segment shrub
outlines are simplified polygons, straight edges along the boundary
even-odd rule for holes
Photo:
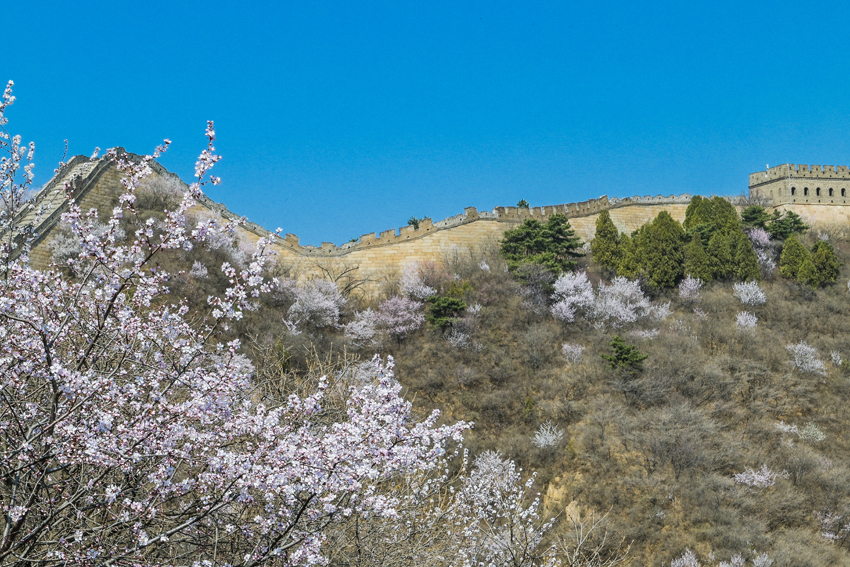
[[[817,350],[801,340],[798,344],[788,345],[785,347],[793,356],[793,360],[789,363],[802,372],[822,375],[826,375],[826,368],[824,363],[817,356]]]
[[[734,296],[738,298],[742,304],[752,306],[762,305],[767,302],[766,294],[762,291],[757,282],[751,281],[733,284]]]
[[[562,353],[569,364],[577,364],[581,360],[585,347],[582,345],[568,343],[564,343],[561,349]]]
[[[749,330],[755,328],[759,319],[754,314],[747,312],[739,312],[736,318],[736,323],[737,327],[741,330]]]
[[[642,353],[633,345],[628,345],[620,336],[615,336],[609,344],[612,350],[612,355],[604,354],[601,355],[603,359],[607,360],[613,369],[622,370],[632,372],[641,370],[641,363],[649,356]]]
[[[564,435],[564,431],[549,421],[548,421],[543,424],[541,424],[535,434],[532,442],[536,447],[541,448],[551,447],[560,443]]]
[[[453,297],[439,296],[431,296],[427,300],[426,320],[431,324],[443,330],[451,326],[467,307],[466,303],[459,299]]]
[[[424,300],[437,293],[436,289],[428,285],[423,281],[423,277],[421,271],[422,267],[419,263],[413,262],[404,266],[399,286],[402,295],[411,297],[418,300]]]
[[[698,277],[692,277],[689,272],[679,285],[679,296],[686,301],[694,301],[699,298],[699,292],[703,284],[702,280]]]
[[[375,322],[392,337],[400,340],[419,328],[426,319],[421,310],[423,304],[406,297],[395,296],[384,301],[379,305],[375,318]]]
[[[745,472],[734,474],[733,477],[737,484],[743,484],[750,487],[765,488],[773,486],[777,477],[783,476],[772,471],[765,464],[758,471],[748,468]]]

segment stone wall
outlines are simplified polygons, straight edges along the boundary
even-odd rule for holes
[[[350,269],[354,279],[365,280],[373,288],[385,280],[396,276],[406,264],[413,262],[438,261],[461,250],[473,250],[498,243],[505,231],[516,227],[527,219],[545,220],[554,213],[566,214],[579,237],[586,241],[592,238],[598,213],[607,209],[619,230],[629,233],[652,219],[662,210],[667,210],[676,220],[683,221],[690,195],[675,196],[635,197],[621,199],[604,197],[583,202],[531,208],[498,207],[491,211],[480,211],[470,206],[462,213],[440,221],[423,220],[417,229],[410,226],[362,235],[357,241],[338,246],[326,242],[319,246],[302,246],[297,235],[289,234],[277,241],[278,262],[300,276],[313,277]],[[89,163],[88,176],[77,180],[75,197],[84,210],[95,208],[102,212],[111,211],[121,190],[119,170],[104,159]],[[33,265],[42,268],[49,264],[49,245],[53,225],[44,227],[31,255]],[[192,212],[198,215],[213,215],[233,219],[239,218],[222,205],[205,198]],[[238,229],[239,239],[247,244],[255,242],[269,232],[253,223],[245,223]],[[154,175],[176,177],[157,164],[153,164]],[[58,208],[52,218],[57,219],[63,208]]]
[[[850,168],[846,166],[790,164],[784,164],[763,171],[749,174],[749,196],[765,199],[776,207],[782,205],[850,205]]]

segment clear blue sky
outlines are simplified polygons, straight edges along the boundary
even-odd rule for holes
[[[203,147],[205,120],[215,119],[223,161],[214,169],[224,184],[209,191],[211,197],[261,225],[298,234],[304,243],[343,242],[362,234],[402,226],[411,215],[443,219],[473,205],[484,210],[526,199],[533,205],[557,204],[597,197],[681,193],[745,193],[748,173],[779,163],[850,164],[850,44],[845,33],[850,14],[848,2],[474,2],[446,2],[89,2],[7,2],[2,9],[5,42],[0,80],[14,79],[18,101],[8,113],[11,131],[36,142],[37,184],[49,180],[67,137],[70,155],[118,145],[146,154],[164,137],[175,142],[161,163],[187,180],[192,175],[194,158]]]

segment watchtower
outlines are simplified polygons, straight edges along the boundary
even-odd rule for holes
[[[842,205],[850,204],[850,169],[846,166],[832,166],[783,164],[749,175],[749,194],[751,198],[760,198],[769,200],[775,206],[786,204],[809,204]]]

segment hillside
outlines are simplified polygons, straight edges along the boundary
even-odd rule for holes
[[[833,565],[846,563],[850,513],[847,403],[850,395],[849,243],[840,229],[808,228],[794,215],[770,214],[756,204],[740,212],[726,200],[693,198],[676,219],[663,209],[630,232],[619,233],[613,208],[594,213],[595,243],[573,235],[566,217],[555,212],[514,221],[509,232],[440,249],[440,255],[397,264],[367,285],[352,270],[319,263],[309,272],[281,247],[267,264],[244,228],[219,226],[232,216],[207,204],[180,205],[185,186],[154,168],[156,175],[140,183],[132,210],[114,213],[118,193],[96,192],[100,211],[85,221],[79,210],[52,225],[33,252],[52,264],[44,274],[9,259],[7,338],[43,328],[26,322],[41,305],[52,321],[68,321],[68,306],[83,300],[86,309],[71,311],[83,331],[68,330],[65,351],[78,369],[121,400],[139,390],[148,372],[197,381],[177,390],[168,407],[179,431],[197,426],[203,438],[230,428],[236,414],[245,430],[225,442],[227,451],[287,432],[253,434],[263,412],[306,411],[291,423],[332,429],[361,410],[345,397],[366,391],[358,400],[367,407],[379,398],[397,405],[389,360],[414,412],[377,416],[401,435],[389,441],[419,455],[417,474],[386,458],[388,446],[369,453],[388,475],[366,492],[365,501],[379,510],[349,517],[335,511],[347,501],[332,490],[315,509],[307,487],[260,508],[258,491],[214,504],[241,527],[227,544],[235,555],[268,525],[259,510],[290,520],[289,534],[307,509],[315,520],[294,547],[322,554],[333,565],[452,564],[467,552],[501,565],[694,565],[697,557],[705,565]],[[439,447],[425,460],[421,441],[407,439],[407,424],[423,420],[437,407],[441,424],[475,423],[463,436],[467,461],[455,443],[464,426],[431,432]],[[217,455],[192,474],[189,456],[166,461],[150,475],[167,476],[168,491],[221,473]],[[185,535],[186,556],[225,553],[211,537],[218,524]],[[134,473],[108,468],[114,482],[91,505],[108,513],[122,482],[141,490]],[[21,352],[52,352],[47,339],[12,348],[1,364],[17,380]],[[103,418],[95,405],[81,419],[96,432],[108,434],[119,416]],[[212,398],[203,397],[209,377],[243,377]],[[174,497],[194,499],[177,518],[205,508],[203,491],[187,490]],[[171,504],[150,516],[128,499],[123,505],[148,522],[170,517]],[[47,370],[24,373],[32,381],[54,371],[50,356],[39,354],[32,359]],[[101,395],[79,380],[64,390],[67,397]],[[52,378],[38,388],[20,387],[21,408],[32,408],[28,392],[50,391]],[[184,548],[164,546],[148,557],[175,557]],[[289,473],[293,461],[277,461],[266,474]],[[70,461],[75,467],[101,450],[94,446]],[[408,505],[399,510],[380,508],[386,496]],[[186,231],[167,213],[178,208],[186,214]],[[129,352],[136,352],[133,372],[119,371]],[[365,433],[350,449],[355,456],[373,435]],[[63,483],[78,483],[82,471],[63,475]],[[337,454],[330,451],[308,454],[310,462]],[[274,481],[264,476],[250,490],[262,490]],[[122,330],[104,343],[102,337],[114,324]],[[310,396],[317,390],[328,391],[322,405]],[[208,419],[221,420],[212,431],[200,426]],[[366,365],[376,353],[386,366]],[[700,286],[688,276],[694,272],[708,282]],[[164,403],[155,392],[143,404]],[[389,530],[382,513],[398,522]],[[200,405],[184,415],[184,403]],[[149,408],[139,420],[158,416]],[[185,454],[202,449],[193,441]],[[330,467],[348,466],[353,456]],[[151,264],[137,250],[149,250]],[[542,493],[539,511],[533,493]]]
[[[439,262],[414,263],[398,279],[385,281],[378,294],[363,295],[344,278],[297,283],[290,275],[285,256],[278,259],[271,273],[283,282],[234,328],[259,369],[273,365],[295,375],[309,371],[320,359],[330,363],[340,357],[394,356],[397,375],[421,416],[438,407],[446,424],[464,420],[476,423],[464,442],[473,457],[495,450],[536,476],[534,487],[544,494],[544,511],[557,519],[553,532],[569,539],[572,518],[607,515],[608,545],[631,545],[626,565],[666,565],[690,548],[708,565],[740,554],[752,560],[767,552],[777,565],[835,565],[848,561],[845,546],[850,500],[846,489],[850,460],[845,432],[850,425],[844,409],[850,399],[850,310],[847,287],[850,244],[839,236],[810,230],[799,238],[808,249],[824,238],[831,239],[842,267],[836,284],[816,288],[782,277],[778,268],[764,275],[760,285],[764,298],[736,297],[734,277],[708,283],[692,297],[682,298],[677,287],[665,289],[646,285],[630,299],[639,314],[619,320],[580,309],[569,323],[552,316],[551,280],[510,273],[496,243],[459,249]],[[239,249],[227,246],[190,252],[178,261],[196,268],[173,282],[173,292],[202,311],[205,297],[225,284],[215,267],[226,258],[238,264]],[[442,327],[421,321],[424,297],[433,294],[462,301],[467,306]],[[637,372],[615,370],[603,359],[616,335],[648,356]],[[574,270],[586,274],[597,298],[614,275],[585,255]],[[392,322],[376,323],[363,315],[369,312],[386,314]],[[387,299],[402,296],[408,304],[387,307]]]

